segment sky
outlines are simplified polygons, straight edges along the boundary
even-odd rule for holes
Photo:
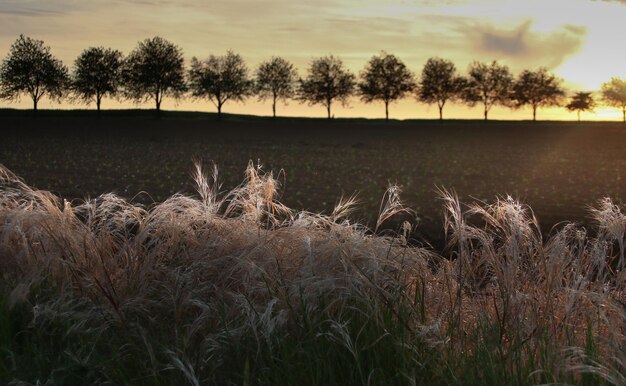
[[[435,56],[453,60],[461,74],[465,74],[468,66],[474,60],[489,62],[495,59],[509,66],[513,73],[544,66],[564,80],[565,87],[571,91],[595,91],[613,76],[626,78],[626,52],[621,41],[626,34],[626,0],[179,0],[0,0],[0,57],[5,58],[11,45],[20,34],[43,40],[71,70],[76,57],[87,47],[100,46],[115,48],[127,54],[143,39],[159,35],[180,46],[188,63],[192,57],[205,58],[212,54],[221,55],[230,49],[242,55],[252,72],[260,62],[274,55],[281,56],[294,63],[302,77],[313,58],[330,54],[340,57],[351,71],[358,75],[370,58],[383,50],[399,57],[418,76],[427,59]],[[437,118],[437,107],[420,104],[412,97],[390,106],[390,118]],[[383,117],[385,112],[382,103],[363,104],[356,97],[349,106],[333,108],[335,117]],[[223,112],[271,115],[271,104],[252,98],[244,103],[227,102]],[[325,116],[324,108],[291,101],[278,107],[278,115],[303,116]],[[208,101],[165,99],[161,108],[168,110],[214,111],[214,106]],[[454,103],[444,109],[444,116],[450,118],[482,118],[481,106],[471,108]],[[516,111],[495,107],[489,116],[495,119],[529,119],[531,115],[529,108]],[[593,120],[620,119],[621,113],[614,109],[598,107],[594,113],[583,113],[583,118]],[[539,110],[537,119],[575,119],[577,115],[560,108]],[[152,105],[105,100],[102,108],[147,107]],[[56,103],[44,99],[40,108],[77,108],[80,104]],[[31,103],[26,97],[19,102],[0,101],[0,107],[28,108]]]

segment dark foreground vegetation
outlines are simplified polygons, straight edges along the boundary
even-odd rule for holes
[[[277,201],[278,181],[250,163],[243,185],[223,193],[199,167],[195,170],[196,196],[175,195],[147,209],[111,194],[71,203],[46,192],[32,189],[3,167],[0,173],[0,383],[14,385],[75,385],[79,384],[138,385],[353,385],[429,385],[626,384],[626,304],[624,234],[626,227],[625,208],[603,198],[591,213],[595,223],[593,233],[569,223],[544,240],[529,208],[508,197],[464,210],[455,195],[441,190],[441,203],[446,212],[447,252],[443,255],[407,243],[412,225],[405,221],[396,233],[378,231],[395,216],[406,212],[393,186],[386,193],[373,231],[349,220],[353,202],[342,199],[327,216],[292,210]]]

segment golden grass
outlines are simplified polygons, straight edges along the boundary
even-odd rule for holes
[[[529,208],[509,197],[463,209],[455,194],[442,190],[450,254],[443,256],[425,248],[412,246],[408,239],[412,224],[406,223],[394,236],[376,234],[384,221],[407,209],[400,203],[398,187],[389,188],[374,232],[347,219],[355,198],[341,200],[330,216],[294,211],[277,201],[278,180],[250,163],[244,183],[233,191],[220,194],[216,169],[210,179],[197,163],[194,175],[200,199],[176,194],[165,201],[146,208],[109,193],[74,205],[49,193],[32,189],[4,167],[0,169],[0,287],[11,307],[25,304],[31,309],[33,322],[64,317],[73,329],[104,331],[110,324],[131,327],[138,318],[164,319],[177,328],[174,336],[209,353],[218,350],[224,336],[243,336],[249,333],[272,347],[276,334],[288,334],[302,324],[306,312],[322,312],[333,327],[323,333],[356,353],[340,315],[356,304],[367,319],[381,320],[386,309],[407,334],[441,353],[451,366],[489,346],[502,358],[498,366],[511,366],[510,372],[518,371],[513,362],[520,360],[532,367],[529,383],[564,379],[577,380],[589,372],[612,384],[626,385],[626,282],[624,254],[626,219],[623,208],[604,198],[592,212],[599,229],[593,234],[571,223],[563,226],[544,241],[537,220]],[[169,367],[180,370],[192,385],[197,381],[200,363],[182,359],[178,348],[166,351],[171,359]],[[556,361],[539,361],[547,344]],[[591,340],[595,345],[595,358],[590,358],[586,348]],[[483,219],[481,227],[468,222],[468,217]],[[464,371],[460,364],[452,373]],[[491,335],[481,332],[487,325]]]

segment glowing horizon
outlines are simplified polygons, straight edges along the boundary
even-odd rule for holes
[[[378,0],[320,0],[313,3],[300,0],[216,0],[209,3],[198,0],[173,1],[161,0],[127,0],[78,2],[74,0],[24,1],[0,1],[0,58],[6,57],[10,46],[20,34],[43,40],[71,71],[75,57],[87,47],[102,46],[114,48],[128,54],[140,40],[157,35],[162,36],[181,47],[188,64],[192,56],[203,58],[211,54],[222,55],[230,48],[243,56],[252,72],[260,62],[276,54],[292,61],[302,77],[311,59],[331,53],[341,58],[350,70],[358,75],[369,58],[383,50],[399,56],[417,76],[429,57],[438,56],[452,60],[462,75],[472,60],[488,61],[497,60],[508,65],[516,76],[522,69],[544,66],[563,79],[567,91],[596,91],[612,77],[626,77],[626,52],[609,43],[626,34],[626,1],[578,0],[529,0],[522,3],[512,0]],[[409,98],[391,106],[390,118],[437,118],[437,109]],[[335,116],[376,118],[383,115],[382,104],[363,104],[354,97],[350,107],[333,106]],[[262,115],[271,114],[271,106],[251,98],[244,104],[227,103],[223,112]],[[290,101],[288,106],[278,105],[278,114],[286,116],[325,116],[324,108]],[[214,111],[211,102],[164,98],[163,108],[168,110]],[[481,108],[470,108],[461,104],[451,104],[444,109],[444,118],[482,118]],[[575,120],[577,115],[560,107],[538,110],[538,120]],[[617,120],[621,118],[620,110],[599,106],[595,112],[582,114],[583,120]],[[495,107],[490,114],[491,119],[530,119],[529,109],[513,110]],[[81,103],[55,103],[43,97],[40,108],[85,108]],[[141,104],[104,100],[103,108],[151,107],[151,103]],[[30,101],[23,97],[20,102],[0,101],[0,107],[30,108]]]

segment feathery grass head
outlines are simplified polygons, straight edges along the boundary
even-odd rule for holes
[[[278,202],[279,181],[250,162],[244,183],[230,192],[220,193],[215,167],[211,179],[196,162],[194,175],[199,198],[179,194],[146,208],[109,193],[73,206],[49,193],[32,189],[8,170],[0,166],[0,308],[19,314],[20,334],[36,339],[40,331],[56,331],[64,339],[48,347],[52,334],[41,338],[31,356],[50,348],[56,358],[75,352],[70,337],[85,339],[94,354],[73,355],[85,359],[81,368],[101,368],[96,378],[116,385],[130,379],[158,379],[170,377],[160,383],[243,383],[244,379],[264,379],[270,384],[293,383],[297,380],[281,378],[285,355],[296,357],[298,366],[306,366],[308,357],[317,360],[298,374],[319,374],[315,381],[330,379],[316,372],[330,367],[337,378],[353,368],[343,383],[364,383],[379,370],[385,380],[423,370],[425,379],[453,383],[470,374],[480,382],[506,383],[513,378],[538,382],[559,381],[573,383],[585,374],[619,385],[624,372],[623,349],[626,343],[625,284],[613,246],[623,240],[624,214],[608,199],[594,213],[600,232],[595,239],[573,224],[565,225],[544,241],[531,209],[508,196],[489,204],[474,204],[464,210],[455,192],[441,189],[450,246],[458,247],[450,257],[408,243],[412,225],[405,221],[399,233],[377,234],[379,228],[394,215],[413,212],[401,203],[399,187],[391,185],[383,199],[374,231],[347,219],[356,202],[355,196],[340,200],[330,215],[295,211]],[[23,361],[12,367],[27,370],[11,378],[35,383]],[[476,362],[485,363],[495,380],[488,381]],[[585,355],[562,355],[572,349]]]

